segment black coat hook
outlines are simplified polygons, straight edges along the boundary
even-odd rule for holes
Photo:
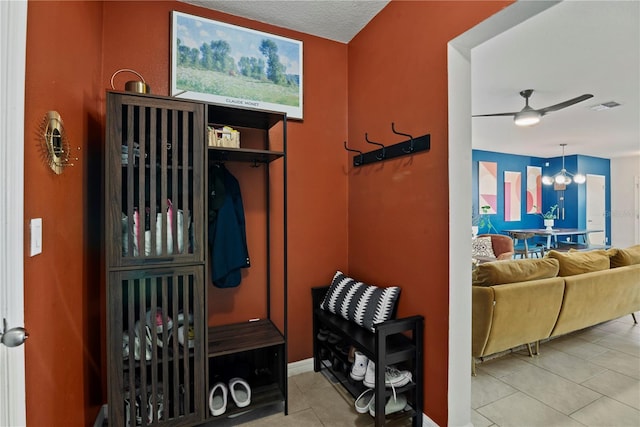
[[[355,159],[354,157],[354,165],[356,166],[360,166],[358,165],[362,164],[363,156],[363,152],[358,150],[348,148],[347,146],[347,142],[345,140],[344,142],[344,147],[347,151],[354,152],[359,154],[359,158]]]
[[[391,123],[392,131],[393,133],[404,136],[410,138],[410,142],[408,150],[404,148],[401,150],[405,153],[410,153],[414,151],[414,141],[412,136],[408,134],[396,131],[395,129],[394,122]]]
[[[368,140],[368,133],[365,133],[365,139],[367,143],[380,146],[382,149],[381,154],[380,154],[375,157],[379,160],[383,160],[385,157],[386,156],[385,147],[383,144]]]

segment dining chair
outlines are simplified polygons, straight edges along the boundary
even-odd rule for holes
[[[514,242],[514,258],[520,257],[521,258],[531,258],[535,257],[542,258],[544,255],[544,246],[535,244],[530,245],[528,240],[536,235],[533,233],[519,233],[511,233],[511,237],[513,238]],[[520,245],[519,241],[523,241]]]

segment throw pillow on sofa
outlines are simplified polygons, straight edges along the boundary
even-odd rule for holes
[[[472,284],[475,286],[489,286],[550,278],[557,276],[559,269],[559,264],[557,260],[546,258],[540,259],[526,259],[508,260],[497,262],[489,262],[478,265],[472,274]]]
[[[491,236],[485,236],[483,237],[478,237],[472,240],[472,257],[485,257],[496,258],[495,254],[493,250]]]
[[[605,250],[579,251],[562,252],[551,250],[545,256],[559,261],[559,277],[565,277],[596,271],[607,270],[610,268],[610,258],[609,253]]]
[[[327,292],[320,306],[321,308],[355,323],[375,333],[375,325],[383,322],[392,318],[400,292],[400,287],[392,287],[382,288],[365,284],[347,276],[341,272],[337,271]]]
[[[640,264],[640,245],[636,245],[625,249],[619,249],[615,248],[610,250],[610,267],[613,268],[638,264]]]

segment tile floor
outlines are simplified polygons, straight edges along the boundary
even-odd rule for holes
[[[634,325],[632,317],[628,315],[621,318],[541,343],[539,356],[531,358],[526,350],[518,350],[477,365],[477,376],[472,378],[472,408],[471,421],[475,427],[512,426],[524,427],[545,426],[640,427],[640,325]],[[636,318],[640,320],[640,313],[636,313]]]
[[[289,377],[289,415],[285,417],[280,407],[274,408],[267,408],[247,414],[232,420],[226,420],[222,423],[215,423],[215,427],[240,425],[248,427],[320,427],[324,426],[347,427],[368,427],[374,425],[374,419],[368,414],[358,414],[354,408],[354,400],[347,391],[338,384],[335,384],[322,373],[308,372]],[[411,425],[410,423],[402,424],[395,424],[397,426]]]
[[[640,325],[634,325],[630,315],[622,318],[542,343],[539,356],[530,359],[526,350],[518,350],[478,364],[476,377],[472,377],[471,420],[474,427],[542,427],[559,426],[640,427]],[[373,418],[366,414],[358,414],[353,407],[353,399],[340,385],[335,385],[321,373],[307,372],[289,378],[289,415],[285,417],[279,408],[268,408],[223,423],[224,427],[237,425],[263,427],[313,427],[317,426],[346,427],[373,426]],[[640,313],[636,313],[636,318],[640,319]]]

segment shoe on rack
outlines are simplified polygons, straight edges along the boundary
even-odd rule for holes
[[[173,322],[170,316],[166,316],[166,328],[165,325],[163,313],[161,309],[157,308],[155,310],[151,310],[147,311],[146,316],[146,321],[147,333],[151,340],[151,328],[156,327],[157,343],[158,347],[163,347],[162,334],[164,330],[166,329],[167,335],[170,339],[170,332],[173,326]]]
[[[366,368],[366,372],[363,378],[363,383],[366,387],[371,388],[375,388],[375,362],[374,362],[370,360],[369,361]]]
[[[364,392],[361,393],[355,401],[355,408],[358,413],[367,413],[369,410],[370,403],[374,400],[375,390],[371,388],[367,388]]]
[[[354,346],[350,346],[348,353],[348,362],[350,363],[354,363],[355,359],[355,355],[356,349]]]
[[[341,339],[339,335],[333,333],[329,333],[328,338],[327,340],[329,344],[333,345],[337,344],[340,340]]]
[[[164,407],[163,404],[163,400],[162,385],[159,383],[157,391],[155,394],[155,409],[153,403],[153,393],[149,394],[147,410],[148,410],[148,423],[152,423],[163,419],[163,411]]]
[[[400,370],[392,366],[388,366],[386,370],[385,375],[385,386],[394,388],[397,387],[402,387],[408,384],[412,379],[412,375],[410,371],[406,370]]]
[[[317,335],[317,339],[322,342],[327,341],[329,335],[329,331],[327,329],[323,329],[321,328],[318,333]]]
[[[178,340],[180,345],[185,346],[185,328],[186,330],[186,338],[187,344],[190,349],[194,347],[194,341],[195,335],[194,331],[193,326],[187,326],[183,325],[178,328]]]
[[[410,371],[397,369],[393,366],[388,366],[385,370],[385,386],[395,389],[397,387],[402,387],[408,384],[412,379],[412,375]],[[375,366],[374,362],[370,361],[369,362],[363,383],[366,387],[375,388]]]
[[[249,384],[244,380],[240,378],[236,377],[231,379],[229,383],[229,388],[231,396],[234,402],[238,408],[246,407],[250,404],[251,400],[251,390]]]
[[[226,384],[219,382],[213,385],[213,387],[210,392],[209,397],[209,407],[210,411],[213,416],[217,416],[222,415],[226,411],[228,391]]]
[[[403,410],[407,404],[407,400],[405,396],[401,394],[401,395],[389,397],[385,405],[385,416]],[[369,412],[371,416],[375,417],[375,399],[370,399]]]
[[[180,326],[184,325],[186,323],[190,325],[194,324],[193,323],[193,316],[190,312],[186,314],[182,312],[179,312],[176,321],[177,321],[177,325]]]
[[[129,336],[127,331],[124,331],[123,334],[122,339],[123,343],[122,348],[122,355],[124,360],[128,359],[130,350],[130,343]]]
[[[125,417],[126,425],[132,425],[131,420],[131,401],[135,406],[135,425],[139,425],[143,422],[140,413],[140,406],[137,397],[131,398],[127,392],[124,399],[125,407]]]
[[[144,357],[146,361],[150,361],[152,358],[152,348],[151,333],[148,327],[149,326],[145,326],[145,330],[141,332],[141,326],[139,321],[136,321],[135,327],[134,348],[134,356],[135,360],[141,360],[143,350],[144,352]]]
[[[354,354],[354,362],[351,371],[350,376],[353,380],[358,381],[363,380],[367,371],[368,367],[368,363],[373,363],[368,360],[368,358],[362,353],[357,350]]]

